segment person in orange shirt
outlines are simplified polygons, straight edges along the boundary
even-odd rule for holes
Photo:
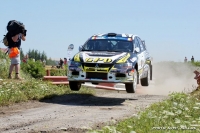
[[[26,39],[26,32],[22,33],[18,32],[20,33],[15,33],[15,34],[8,32],[6,35],[8,42],[8,48],[9,48],[8,52],[11,60],[11,64],[9,70],[9,74],[8,78],[11,79],[12,77],[12,72],[15,66],[15,78],[17,79],[21,79],[19,75],[20,67],[20,52],[21,40],[25,41]],[[14,52],[12,50],[14,49],[19,51],[17,53],[14,57],[12,53]]]
[[[16,46],[19,51],[20,49],[21,44],[21,40],[25,41],[26,39],[25,35],[21,33],[17,34],[13,36],[12,36],[8,34],[6,35],[8,35],[7,39],[8,37],[9,51],[8,53],[10,54],[13,47],[14,49]],[[10,65],[8,78],[11,79],[12,77],[12,72],[15,66],[15,78],[17,79],[21,79],[19,75],[20,65],[20,50],[19,52],[15,57],[10,57],[11,61],[11,65]]]

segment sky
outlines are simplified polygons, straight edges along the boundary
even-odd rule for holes
[[[99,33],[107,33],[111,32],[120,33],[126,33],[135,34],[145,41],[148,51],[155,61],[183,61],[186,56],[190,60],[193,54],[195,60],[200,60],[200,5],[200,0],[117,0],[58,0],[21,0],[17,1],[11,0],[2,0],[0,7],[0,35],[6,35],[6,26],[9,20],[17,20],[23,22],[27,30],[27,34],[26,41],[22,43],[21,47],[24,53],[28,52],[29,49],[34,49],[40,51],[44,51],[49,58],[56,59],[63,58],[69,56],[67,49],[70,44],[74,44],[74,49],[70,54],[71,57],[78,52],[78,47],[84,44],[87,39],[93,35]],[[0,48],[5,48],[4,44],[0,42]]]

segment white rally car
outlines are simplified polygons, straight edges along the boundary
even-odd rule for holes
[[[88,39],[84,45],[80,48],[78,53],[74,55],[68,68],[68,72],[67,73],[70,89],[76,91],[80,89],[82,83],[87,82],[92,82],[93,84],[97,84],[101,82],[112,83],[124,83],[127,93],[135,93],[135,90],[140,81],[142,86],[149,86],[149,80],[152,80],[152,63],[151,58],[146,48],[145,44],[137,35],[129,34],[124,34],[108,33],[106,34],[102,34],[94,35]]]

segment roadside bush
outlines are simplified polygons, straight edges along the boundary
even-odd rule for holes
[[[35,61],[35,62],[32,60],[28,60],[28,62],[27,63],[23,63],[21,64],[21,68],[25,73],[29,73],[33,78],[43,78],[43,77],[45,74],[45,68],[44,68],[42,63],[39,61]]]
[[[66,76],[67,74],[66,75],[67,71],[64,69],[51,69],[50,71],[50,75],[53,76]]]
[[[193,65],[199,67],[200,67],[200,62],[198,61],[194,62],[192,62]]]
[[[1,51],[0,52],[0,78],[4,78],[2,79],[7,78],[9,69],[9,64],[10,66],[9,62],[9,58],[6,54]]]
[[[50,69],[50,75],[53,76],[66,76],[67,74],[67,65],[65,65],[64,64],[63,69],[53,68]]]

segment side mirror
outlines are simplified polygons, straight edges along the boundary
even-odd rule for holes
[[[136,47],[135,50],[138,54],[140,51],[139,47]]]
[[[79,47],[79,52],[82,51],[83,47],[82,45],[80,46]]]

